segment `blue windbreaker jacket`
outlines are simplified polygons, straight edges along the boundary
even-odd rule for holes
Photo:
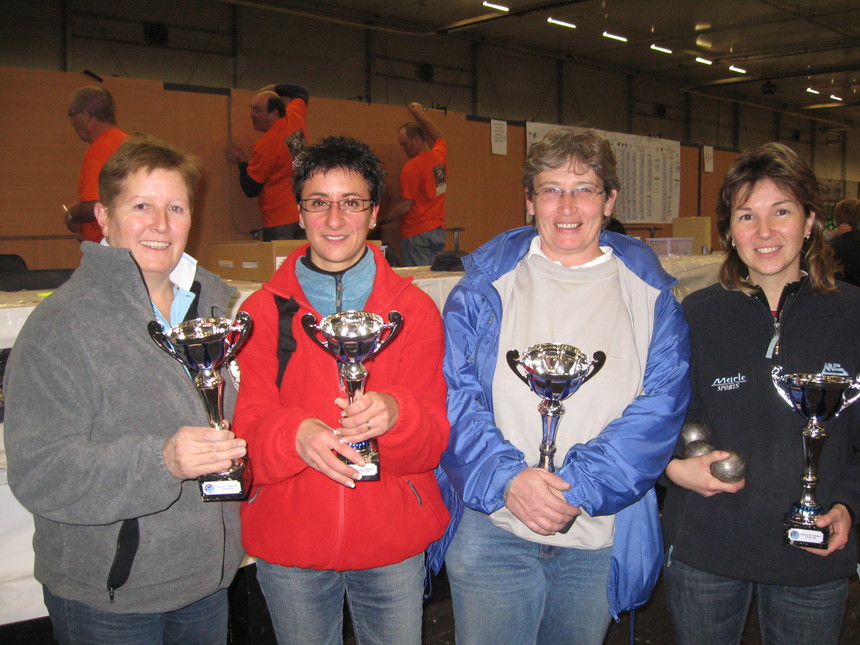
[[[664,271],[654,253],[641,241],[603,231],[599,244],[610,247],[628,270],[620,272],[622,292],[630,314],[639,356],[645,366],[642,393],[593,440],[572,446],[556,474],[572,485],[564,495],[569,503],[581,507],[591,515],[617,515],[612,563],[607,592],[612,616],[646,603],[660,574],[662,544],[654,484],[671,458],[690,397],[688,329],[671,287],[678,281]],[[494,420],[492,385],[498,350],[501,302],[492,282],[513,269],[525,255],[537,230],[529,226],[505,232],[464,258],[465,275],[449,296],[443,314],[446,331],[446,353],[443,367],[448,386],[448,412],[452,435],[436,474],[452,519],[445,536],[428,549],[428,565],[437,572],[465,506],[489,515],[503,506],[503,491],[508,481],[527,466],[520,451],[503,437]]]

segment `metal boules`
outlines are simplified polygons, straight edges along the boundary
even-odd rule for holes
[[[696,421],[688,421],[683,424],[681,431],[681,438],[685,446],[697,441],[710,441],[710,434],[708,428],[704,423]]]
[[[735,483],[744,479],[746,468],[744,459],[736,452],[729,450],[729,457],[722,460],[713,462],[710,466],[710,471],[713,476],[721,481],[728,483]]]
[[[692,458],[706,455],[713,451],[714,447],[709,441],[698,440],[700,441],[693,441],[685,446],[684,454],[684,458]]]

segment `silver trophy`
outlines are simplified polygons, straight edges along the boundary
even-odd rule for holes
[[[229,428],[223,417],[223,388],[224,380],[220,373],[220,368],[231,360],[251,330],[251,317],[245,312],[239,312],[234,323],[226,318],[199,318],[180,323],[165,332],[157,321],[150,321],[148,328],[149,334],[158,346],[181,364],[192,378],[202,401],[210,427],[225,431]],[[250,466],[247,458],[233,459],[232,467],[223,472],[198,476],[203,501],[223,501],[242,500],[246,498],[250,487]]]
[[[543,437],[540,447],[540,459],[536,467],[552,473],[556,471],[553,460],[556,449],[555,441],[558,424],[565,411],[564,405],[560,403],[574,393],[600,370],[605,362],[605,354],[600,351],[594,353],[591,363],[585,353],[571,345],[547,343],[530,346],[521,359],[517,350],[509,350],[506,355],[507,362],[516,375],[536,394],[543,399],[537,408],[542,418]],[[525,373],[519,371],[521,365]]]
[[[825,513],[815,497],[815,492],[818,481],[818,464],[826,433],[821,423],[837,415],[860,398],[860,375],[854,379],[832,375],[795,373],[783,375],[781,365],[772,369],[772,380],[780,396],[799,414],[809,421],[802,431],[804,462],[804,468],[801,478],[803,489],[801,499],[793,505],[784,520],[784,542],[793,546],[826,549],[829,541],[829,531],[816,526],[814,520]]]
[[[566,344],[545,343],[529,347],[521,359],[517,350],[509,350],[506,355],[509,366],[517,376],[536,394],[542,399],[538,407],[542,420],[542,437],[539,462],[535,467],[540,468],[552,473],[556,470],[553,461],[557,448],[555,443],[558,425],[565,411],[562,401],[568,398],[601,369],[606,359],[605,353],[601,351],[595,352],[590,363],[586,354],[577,348]],[[575,518],[559,532],[567,534]],[[524,373],[519,370],[522,366]]]
[[[401,329],[403,321],[402,314],[393,310],[388,313],[389,323],[385,323],[379,315],[370,312],[349,310],[332,314],[323,318],[317,326],[314,314],[308,313],[302,317],[302,326],[311,339],[334,357],[340,365],[339,372],[341,380],[351,404],[363,394],[368,372],[362,362],[373,357],[391,342]],[[380,479],[380,467],[377,438],[348,444],[365,459],[365,466],[361,467],[338,454],[340,459],[361,473],[361,481],[374,481]]]

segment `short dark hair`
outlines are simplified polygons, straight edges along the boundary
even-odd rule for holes
[[[366,180],[373,205],[379,205],[384,189],[384,173],[381,161],[366,144],[349,137],[337,136],[330,136],[311,146],[294,161],[295,172],[293,178],[294,193],[297,201],[301,201],[303,186],[312,176],[320,172],[325,173],[334,169],[343,169],[360,175]]]
[[[282,98],[278,96],[269,97],[267,101],[267,111],[270,112],[274,110],[277,110],[279,114],[279,117],[284,117],[286,112],[286,105]]]
[[[405,130],[407,138],[412,139],[418,137],[427,143],[427,138],[423,129],[423,128],[414,122],[406,122],[397,130]]]
[[[153,171],[159,169],[178,171],[182,177],[188,190],[189,206],[193,207],[196,186],[200,177],[200,171],[196,159],[185,154],[168,143],[147,135],[138,135],[125,141],[102,167],[99,176],[99,201],[106,207],[110,207],[123,189],[129,176],[141,170]]]
[[[109,91],[99,86],[87,86],[77,90],[72,96],[70,108],[73,110],[85,110],[90,113],[93,117],[99,121],[116,124],[116,108],[114,100]]]
[[[846,223],[850,225],[853,229],[857,229],[860,224],[860,200],[848,198],[840,201],[835,205],[833,214],[836,226]]]
[[[725,289],[751,292],[755,289],[748,279],[748,269],[731,243],[731,217],[734,209],[744,204],[759,183],[765,180],[771,180],[783,191],[792,196],[802,206],[807,217],[814,216],[809,238],[804,241],[800,257],[801,269],[808,273],[813,289],[822,293],[836,290],[835,275],[837,267],[832,248],[824,233],[824,209],[818,180],[809,165],[794,150],[780,143],[771,142],[763,144],[754,150],[745,152],[735,160],[726,173],[719,191],[716,209],[717,219],[717,229],[726,255],[718,273],[720,283]]]

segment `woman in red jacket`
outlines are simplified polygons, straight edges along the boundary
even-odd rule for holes
[[[309,244],[290,255],[268,282],[242,305],[254,319],[254,329],[239,357],[242,381],[233,430],[247,441],[253,462],[255,487],[242,511],[243,542],[248,553],[258,559],[258,575],[280,643],[341,643],[343,599],[346,595],[359,642],[420,644],[425,547],[441,536],[449,518],[432,472],[447,444],[446,390],[441,370],[443,334],[440,316],[431,299],[407,279],[394,274],[377,248],[366,243],[367,232],[375,225],[383,186],[381,163],[366,145],[343,137],[331,137],[310,148],[300,159],[293,182]],[[317,319],[347,309],[373,312],[385,318],[395,309],[403,315],[401,332],[373,358],[365,361],[369,374],[364,393],[351,404],[340,384],[337,361],[307,335],[300,321],[309,311]],[[362,481],[363,458],[348,444],[377,439],[381,476],[375,481]]]

